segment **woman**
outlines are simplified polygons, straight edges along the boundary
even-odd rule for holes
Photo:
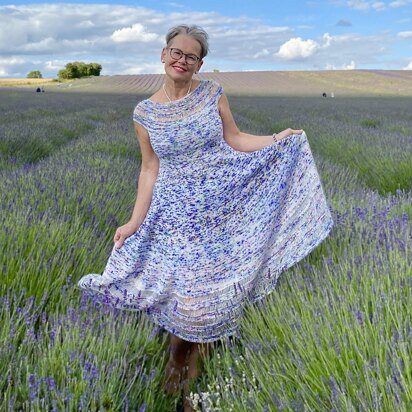
[[[85,275],[78,285],[92,295],[105,296],[105,302],[123,309],[145,311],[153,321],[170,332],[170,356],[165,375],[166,392],[176,393],[182,386],[186,395],[190,384],[199,374],[199,361],[210,353],[212,343],[238,332],[238,321],[247,300],[257,301],[273,289],[280,273],[304,257],[327,236],[333,224],[306,137],[302,130],[288,129],[266,136],[256,136],[239,131],[232,116],[227,99],[220,84],[211,80],[197,80],[192,77],[198,73],[208,52],[208,36],[204,30],[196,26],[181,25],[171,29],[166,36],[166,44],[161,53],[165,74],[163,86],[149,98],[138,103],[133,113],[134,125],[142,155],[136,203],[130,221],[116,230],[113,249],[102,276],[95,274]],[[187,402],[184,410],[192,410]]]

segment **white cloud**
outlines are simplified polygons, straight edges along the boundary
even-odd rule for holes
[[[350,0],[346,2],[347,6],[353,9],[361,11],[370,11],[368,10],[382,11],[386,9],[385,3],[381,1],[377,1],[357,0]]]
[[[389,3],[389,6],[395,8],[402,7],[407,5],[412,4],[412,0],[396,0],[398,1],[393,1]]]
[[[280,46],[279,51],[273,55],[277,56],[285,60],[303,60],[308,58],[314,55],[322,49],[328,48],[331,44],[334,39],[329,33],[325,33],[322,38],[323,38],[323,45],[314,40],[310,39],[304,40],[300,37],[292,38]]]
[[[166,3],[166,4],[172,7],[179,8],[184,8],[185,6],[179,3],[173,2],[170,2]]]
[[[407,66],[402,69],[404,70],[412,70],[412,59]]]
[[[363,10],[361,11],[368,10],[369,10],[370,6],[370,5],[367,1],[359,0],[354,0],[352,1],[348,1],[347,4],[350,8],[357,10]]]
[[[295,60],[306,59],[315,54],[320,47],[318,43],[310,39],[304,40],[300,37],[292,38],[280,46],[278,52],[274,55],[286,60]]]
[[[145,28],[141,23],[137,23],[129,27],[124,28],[115,30],[111,36],[111,39],[115,42],[121,43],[126,42],[141,42],[146,43],[158,40],[159,36],[155,33],[147,32],[146,33]]]
[[[17,70],[23,67],[24,67],[27,62],[26,60],[20,57],[10,56],[12,57],[0,57],[0,77],[7,77],[12,76],[16,69],[18,69]]]
[[[50,61],[46,61],[44,64],[45,69],[52,70],[59,70],[65,67],[66,62],[61,60],[49,60]]]
[[[78,28],[90,28],[95,27],[95,24],[90,20],[86,20],[82,21],[78,22],[75,27]]]
[[[258,52],[254,55],[253,54],[253,58],[257,59],[257,58],[269,56],[270,54],[269,50],[265,48]]]
[[[281,33],[289,32],[290,28],[286,26],[279,26],[275,27],[265,26],[254,27],[228,28],[222,27],[217,29],[217,31],[213,33],[213,37],[220,38],[230,37],[237,38],[241,37],[246,39],[249,38],[254,39],[260,36],[266,36]]]
[[[354,70],[356,67],[355,62],[352,60],[350,64],[343,66],[343,69],[346,70]]]
[[[21,64],[25,63],[25,60],[21,58],[17,57],[1,58],[0,56],[0,64],[3,65],[10,65]]]
[[[406,31],[402,32],[399,32],[398,35],[399,37],[404,38],[408,38],[412,37],[412,31]]]
[[[386,9],[385,3],[383,2],[373,2],[372,5],[372,7],[374,10],[381,11]]]
[[[144,22],[149,25],[155,26],[155,30],[140,32],[144,41],[150,32],[165,31],[164,27],[167,23],[167,16],[157,13],[153,10],[127,6],[96,4],[62,4],[40,4],[8,6],[0,6],[0,54],[46,54],[91,53],[113,53],[116,47],[111,39],[112,35],[120,41],[125,41],[128,36],[139,33],[139,23]],[[157,26],[151,22],[161,18],[161,22]]]
[[[326,64],[325,69],[328,70],[352,70],[356,69],[356,65],[354,60],[352,60],[351,63],[347,64],[343,64],[342,66],[338,67],[332,64]]]
[[[330,46],[332,41],[335,39],[333,37],[328,34],[330,33],[326,33],[323,35],[324,43],[321,47],[324,48],[326,48]]]
[[[29,42],[21,47],[22,51],[35,53],[40,52],[40,53],[46,51],[53,50],[58,44],[53,37],[46,37],[48,38],[44,38],[39,41],[35,42]]]

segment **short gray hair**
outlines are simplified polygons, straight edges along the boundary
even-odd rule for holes
[[[205,30],[198,26],[194,25],[189,26],[187,25],[180,25],[170,28],[166,36],[166,43],[168,47],[173,38],[180,34],[189,35],[200,43],[201,47],[201,60],[207,55],[209,50],[208,39],[208,35]]]

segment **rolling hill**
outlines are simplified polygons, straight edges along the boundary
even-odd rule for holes
[[[201,72],[196,77],[202,79],[214,79],[222,85],[226,93],[232,95],[277,96],[302,95],[302,96],[319,95],[325,92],[329,96],[332,92],[336,97],[341,96],[368,95],[383,96],[412,96],[412,70],[326,70],[324,71],[260,71],[238,72]],[[142,74],[138,75],[116,75],[85,78],[63,83],[47,83],[47,90],[59,90],[89,92],[142,94],[151,94],[161,87],[164,78],[164,74]]]

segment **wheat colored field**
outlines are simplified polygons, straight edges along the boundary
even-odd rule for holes
[[[29,86],[39,86],[47,84],[53,82],[53,79],[35,79],[19,78],[21,79],[15,78],[0,78],[0,88],[3,87]]]

